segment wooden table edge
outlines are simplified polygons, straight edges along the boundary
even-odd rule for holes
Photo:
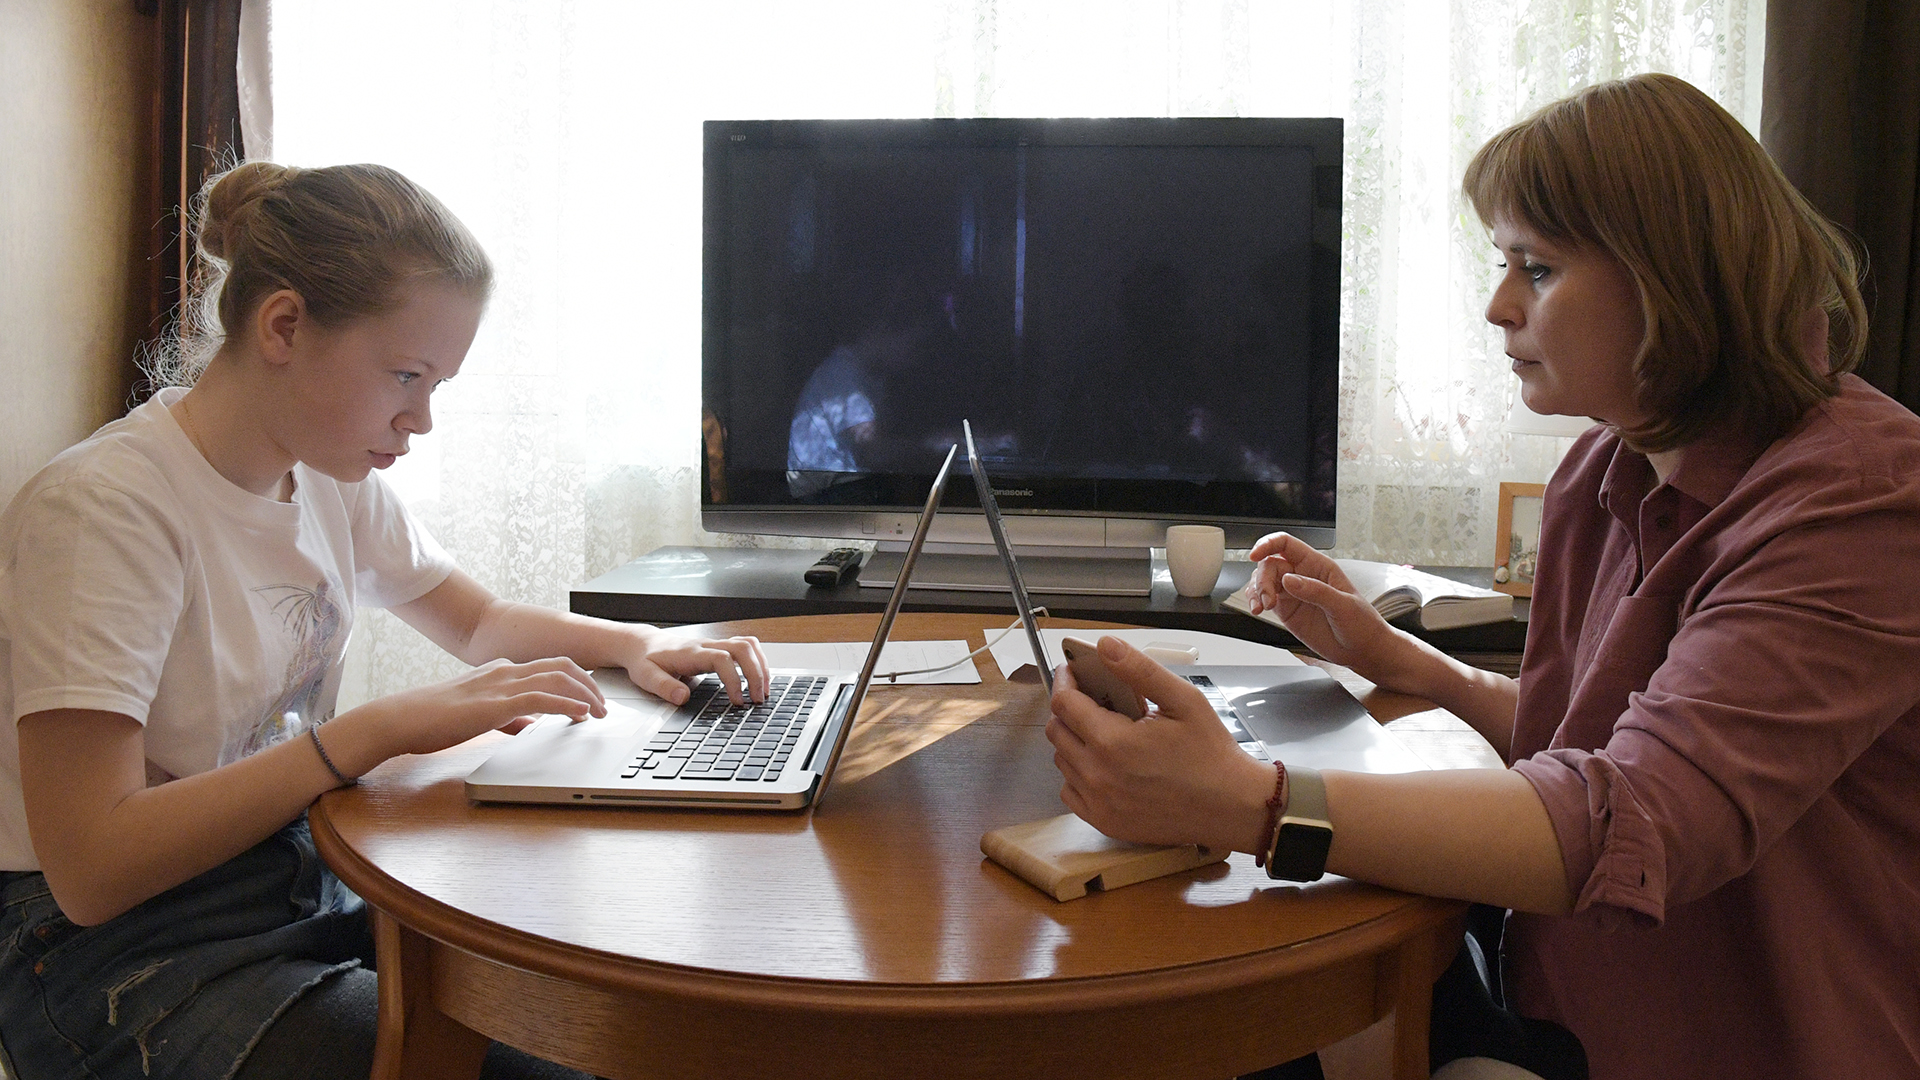
[[[1463,915],[1466,905],[1457,901],[1410,895],[1413,902],[1337,933],[1246,955],[1123,974],[952,985],[845,981],[727,973],[617,955],[575,945],[555,943],[528,932],[483,920],[411,890],[362,858],[334,829],[324,810],[332,794],[317,803],[310,825],[317,850],[336,872],[345,867],[362,899],[410,929],[449,946],[526,971],[568,981],[582,981],[622,991],[776,1007],[800,1005],[850,1014],[943,1016],[970,1010],[1083,1011],[1088,1007],[1116,1007],[1217,990],[1224,986],[1268,983],[1313,971],[1339,959],[1385,951],[1425,930],[1438,931]]]

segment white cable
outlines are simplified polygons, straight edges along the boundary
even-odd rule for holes
[[[877,673],[871,678],[875,681],[884,680],[896,684],[898,679],[907,676],[942,672],[969,662],[988,651],[1009,633],[1022,627],[1024,621],[1017,618],[1014,622],[998,633],[982,647],[971,652],[961,659],[938,667],[882,673]],[[1044,606],[1030,609],[1030,613],[1037,617],[1045,617],[1049,614]]]

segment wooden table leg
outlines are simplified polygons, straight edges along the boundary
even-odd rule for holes
[[[476,1080],[491,1040],[443,1015],[433,1003],[429,940],[399,924],[384,912],[375,909],[371,911],[378,964],[378,1028],[371,1080]]]
[[[1382,957],[1381,988],[1391,994],[1393,1017],[1392,1076],[1397,1080],[1427,1080],[1430,1074],[1428,1039],[1435,971],[1436,940],[1433,934],[1419,934],[1404,943],[1396,950]]]

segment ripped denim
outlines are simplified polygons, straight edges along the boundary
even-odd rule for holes
[[[16,1080],[228,1080],[267,1027],[307,989],[345,967],[372,965],[373,949],[363,902],[335,878],[316,855],[304,815],[249,851],[96,927],[77,927],[60,912],[41,873],[0,873],[0,1040]]]

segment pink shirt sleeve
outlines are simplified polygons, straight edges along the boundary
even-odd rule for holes
[[[1869,478],[1845,489],[1821,491],[1813,499],[1832,505],[1781,507],[1772,518],[1747,514],[1696,552],[1670,552],[1705,569],[1684,589],[1661,593],[1662,576],[1651,572],[1632,595],[1619,598],[1597,647],[1570,689],[1568,720],[1577,729],[1583,709],[1611,715],[1612,730],[1595,750],[1574,749],[1565,736],[1514,765],[1537,789],[1556,828],[1577,906],[1603,920],[1658,925],[1669,907],[1701,897],[1746,872],[1920,696],[1920,516],[1887,485]],[[1710,536],[1713,515],[1742,513],[1737,498],[1711,510],[1696,533]]]

